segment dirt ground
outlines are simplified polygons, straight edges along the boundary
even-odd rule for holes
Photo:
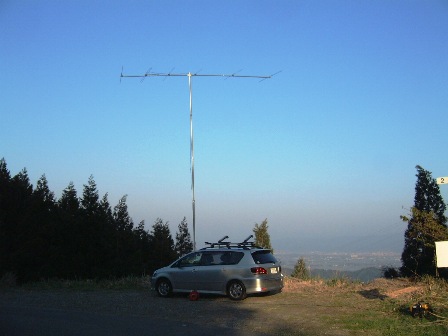
[[[88,311],[121,315],[147,316],[185,325],[189,323],[210,327],[217,326],[228,329],[232,335],[332,335],[336,336],[355,335],[359,333],[345,329],[343,320],[354,313],[364,312],[367,316],[371,311],[381,310],[381,301],[387,298],[405,298],[424,290],[407,282],[379,279],[369,284],[353,284],[337,283],[332,286],[317,282],[302,282],[287,280],[283,292],[271,295],[253,295],[240,302],[232,301],[225,297],[200,295],[199,301],[190,301],[186,295],[176,295],[167,299],[157,297],[154,292],[134,290],[43,290],[7,289],[0,290],[0,303],[15,306],[39,307],[56,309]]]

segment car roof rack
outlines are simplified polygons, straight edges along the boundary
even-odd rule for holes
[[[212,243],[210,242],[205,242],[205,244],[210,246],[200,249],[203,250],[213,248],[218,247],[216,248],[225,247],[229,249],[234,248],[250,249],[251,248],[261,248],[261,247],[254,245],[256,244],[252,241],[248,241],[253,237],[253,235],[249,235],[243,242],[237,243],[235,243],[224,241],[230,237],[226,236],[225,236],[216,242]]]

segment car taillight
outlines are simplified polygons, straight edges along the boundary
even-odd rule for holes
[[[251,270],[252,273],[257,274],[267,274],[267,270],[265,268],[261,267],[252,267]]]

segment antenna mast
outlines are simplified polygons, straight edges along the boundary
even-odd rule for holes
[[[151,72],[149,69],[145,74],[137,75],[124,75],[122,71],[120,78],[141,78],[142,82],[146,77],[188,77],[189,88],[190,108],[190,160],[192,199],[192,209],[193,231],[193,247],[196,251],[196,240],[195,231],[196,227],[195,214],[195,201],[194,178],[194,144],[193,121],[192,98],[192,77],[213,77],[234,78],[255,78],[261,81],[272,78],[275,75],[280,72],[280,71],[272,75],[267,76],[251,75],[237,75],[237,73],[229,74],[208,74],[190,73],[192,72],[184,73],[163,73]]]

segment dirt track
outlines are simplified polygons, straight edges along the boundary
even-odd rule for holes
[[[167,322],[171,325],[181,327],[185,332],[195,330],[194,334],[219,329],[221,334],[234,335],[271,335],[275,334],[286,335],[349,335],[345,331],[321,325],[315,311],[311,311],[309,305],[305,304],[292,293],[283,293],[267,296],[249,296],[245,301],[235,302],[224,297],[208,296],[200,296],[199,301],[189,301],[185,295],[179,295],[166,299],[157,297],[154,293],[147,291],[107,291],[103,290],[85,291],[61,290],[32,290],[10,289],[0,291],[0,308],[2,312],[15,310],[22,314],[35,314],[40,311],[66,312],[75,315],[80,312],[87,314],[99,314],[98,323],[102,321],[104,316],[115,316],[120,319],[127,316],[131,320],[137,318],[148,318],[156,328],[156,322]],[[166,334],[167,330],[152,330],[151,334]],[[86,319],[78,317],[78,323],[82,323]],[[120,335],[118,328],[114,333]],[[23,317],[29,320],[30,316]],[[82,325],[77,327],[83,329]],[[56,321],[53,326],[57,325]]]
[[[177,334],[208,335],[212,329],[214,334],[241,336],[246,335],[332,335],[336,336],[356,335],[355,331],[345,330],[344,321],[351,318],[356,314],[364,314],[367,319],[374,318],[374,312],[381,314],[383,301],[388,298],[394,299],[415,293],[423,289],[402,281],[378,280],[374,283],[330,286],[316,282],[286,282],[283,293],[272,295],[253,295],[240,302],[232,301],[225,297],[201,295],[198,301],[190,301],[186,295],[176,295],[167,299],[157,297],[154,292],[147,290],[98,290],[45,289],[35,290],[15,288],[0,290],[0,314],[11,317],[23,315],[21,320],[38,322],[36,316],[45,313],[44,319],[50,319],[49,328],[54,328],[58,322],[51,323],[52,314],[60,320],[65,318],[78,325],[74,330],[89,330],[84,323],[100,331],[109,326],[115,335],[147,334],[149,328],[151,335]],[[104,328],[97,329],[99,323],[105,323]],[[133,333],[130,325],[139,326]],[[18,318],[18,326],[22,323]],[[53,335],[61,334],[54,331]],[[37,332],[29,335],[39,335]]]

